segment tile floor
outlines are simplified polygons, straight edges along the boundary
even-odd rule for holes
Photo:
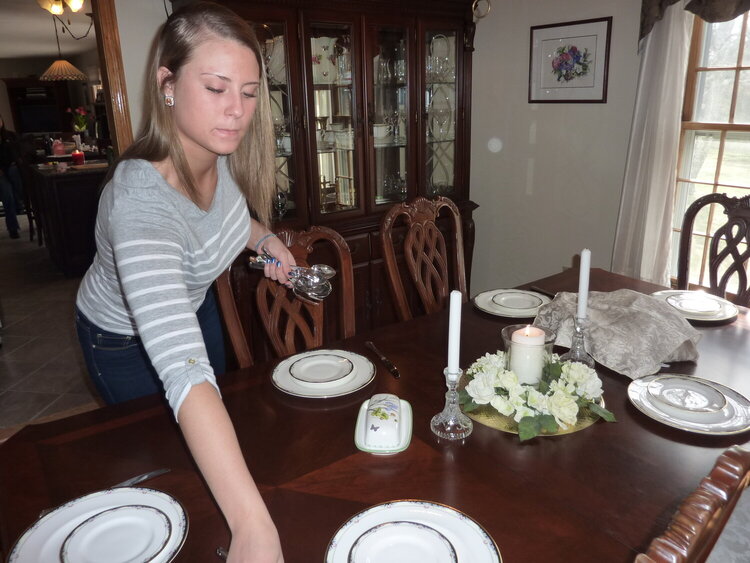
[[[4,219],[0,219],[0,310],[2,346],[0,350],[0,442],[28,423],[44,421],[96,408],[101,405],[87,379],[85,366],[77,342],[73,319],[74,299],[80,279],[68,279],[56,270],[45,247],[39,247],[36,241],[29,241],[26,216],[19,216],[22,228],[20,240],[11,240],[5,227]]]

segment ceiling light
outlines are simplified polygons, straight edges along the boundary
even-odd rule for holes
[[[65,2],[68,6],[69,8],[72,12],[76,12],[80,10],[82,8],[83,4],[83,0],[65,0]]]
[[[62,58],[60,47],[56,21],[53,15],[53,23],[55,27],[55,33],[57,42],[59,59],[53,62],[47,70],[38,79],[48,81],[73,80],[87,81],[87,76],[73,65]]]

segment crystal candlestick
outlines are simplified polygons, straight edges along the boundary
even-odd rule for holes
[[[450,440],[461,440],[466,438],[472,433],[473,427],[473,422],[459,409],[457,387],[463,371],[459,369],[457,374],[449,373],[447,367],[444,371],[444,373],[448,390],[445,395],[446,399],[445,405],[443,411],[435,415],[432,419],[430,425],[433,433],[442,438]]]
[[[571,346],[568,352],[559,357],[561,361],[578,362],[588,366],[593,369],[595,365],[594,359],[585,351],[585,340],[584,335],[588,322],[586,318],[574,318],[574,331],[572,337]]]

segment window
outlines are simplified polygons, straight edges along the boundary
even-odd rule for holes
[[[737,197],[750,195],[750,30],[748,12],[729,22],[709,24],[697,18],[693,32],[684,103],[681,136],[681,152],[678,165],[676,194],[672,236],[672,278],[677,275],[677,257],[682,219],[688,206],[698,198],[709,193],[720,192]],[[708,239],[722,223],[723,213],[713,205],[703,209],[696,218],[691,244],[689,284],[705,287],[709,285],[707,267]],[[736,279],[728,288],[729,292],[736,292]]]

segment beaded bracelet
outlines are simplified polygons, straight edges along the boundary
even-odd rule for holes
[[[269,233],[261,238],[256,244],[254,248],[254,252],[258,253],[258,249],[260,248],[262,243],[267,239],[271,237],[275,237],[278,236],[274,233]]]

